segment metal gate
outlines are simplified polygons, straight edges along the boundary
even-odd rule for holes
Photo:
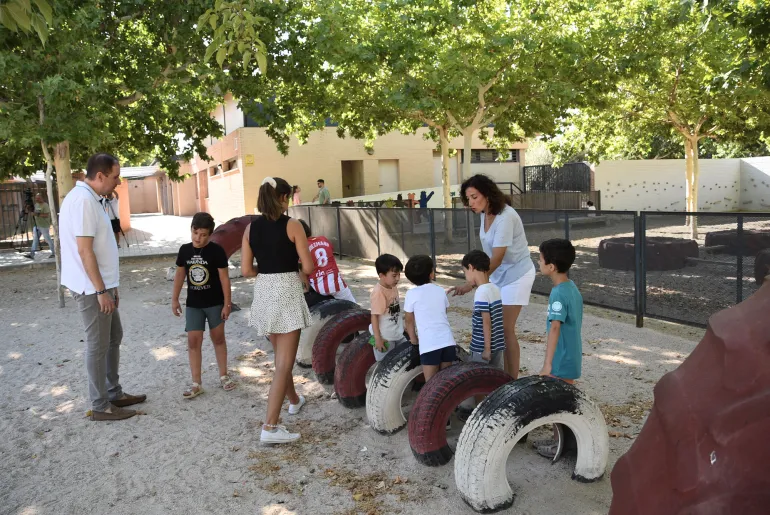
[[[37,193],[43,194],[43,199],[47,198],[46,187],[45,183],[2,183],[0,187],[0,248],[14,248],[23,249],[31,246],[31,230],[30,220],[25,210],[25,206],[34,202],[34,198]],[[50,206],[58,211],[58,200],[54,184],[54,202],[48,202]]]

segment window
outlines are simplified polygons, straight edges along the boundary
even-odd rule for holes
[[[209,173],[210,177],[214,177],[218,175],[221,175],[222,171],[222,169],[221,165],[216,165],[218,166],[210,167],[209,169]]]
[[[471,163],[493,163],[498,162],[499,153],[497,150],[489,149],[475,149],[471,151]],[[502,162],[519,162],[518,155],[518,149],[512,149],[506,158]]]
[[[233,159],[226,160],[223,164],[223,171],[226,172],[230,171],[238,168],[238,165],[237,158],[231,158]]]

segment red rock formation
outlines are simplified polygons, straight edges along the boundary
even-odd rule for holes
[[[614,493],[609,515],[724,514],[749,515],[770,513],[770,335],[770,281],[766,281],[757,293],[737,306],[717,313],[710,318],[705,336],[686,360],[674,371],[665,375],[655,387],[653,408],[640,434],[629,451],[617,462],[610,476]]]

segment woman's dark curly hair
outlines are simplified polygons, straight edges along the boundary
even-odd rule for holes
[[[480,194],[486,198],[489,204],[488,211],[493,215],[497,215],[501,213],[507,204],[505,196],[492,179],[485,175],[481,174],[477,174],[464,181],[461,186],[460,194],[463,204],[467,207],[469,204],[468,197],[466,193],[467,188],[471,187],[477,190]]]

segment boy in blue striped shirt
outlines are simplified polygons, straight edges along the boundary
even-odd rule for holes
[[[466,279],[476,290],[474,297],[474,305],[472,321],[471,361],[487,363],[499,369],[504,369],[505,340],[503,321],[503,309],[500,290],[497,286],[489,282],[490,257],[481,250],[474,250],[464,256],[462,263]]]

